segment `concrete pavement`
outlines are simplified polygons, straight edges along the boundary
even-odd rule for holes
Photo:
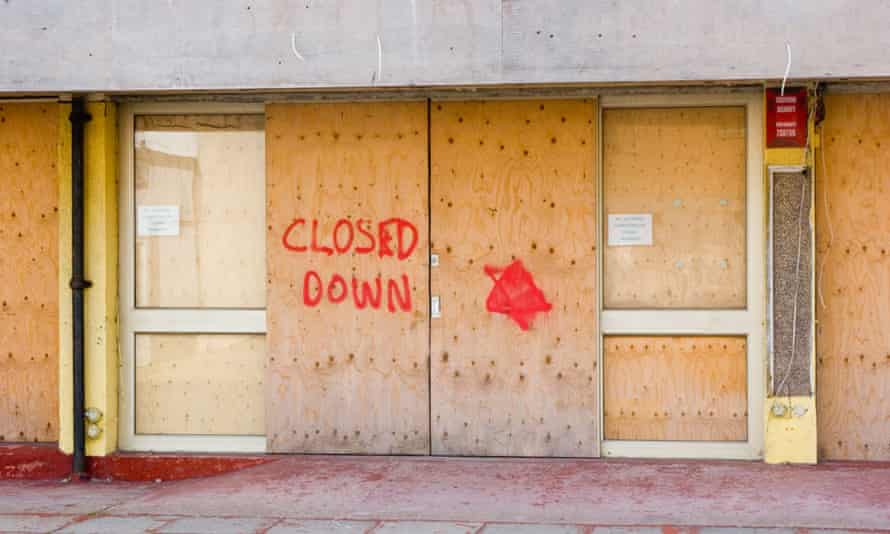
[[[817,466],[774,466],[749,462],[692,462],[660,461],[283,456],[270,463],[214,477],[158,483],[27,481],[0,481],[0,532],[144,532],[177,533],[207,532],[400,533],[515,533],[676,534],[696,531],[701,534],[743,532],[753,529],[767,533],[820,532],[824,529],[890,531],[890,464],[825,464]]]

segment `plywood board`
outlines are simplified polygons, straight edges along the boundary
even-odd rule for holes
[[[342,103],[271,105],[267,107],[268,305],[267,443],[270,451],[342,453],[425,454],[429,452],[428,319],[428,186],[427,105],[422,102],[401,103]]]
[[[606,336],[604,340],[604,438],[613,440],[745,441],[747,437],[746,341],[744,337],[670,337]]]
[[[54,441],[58,439],[58,253],[58,125],[60,113],[56,104],[47,103],[0,104],[0,441]]]
[[[648,214],[652,216],[652,246],[607,246],[604,250],[604,308],[744,308],[746,304],[745,222],[746,218],[746,120],[744,107],[703,107],[699,108],[642,108],[608,109],[603,112],[603,200],[605,214]]]
[[[595,102],[590,100],[566,101],[433,102],[431,114],[431,187],[432,251],[438,255],[438,266],[431,268],[432,295],[439,298],[441,317],[431,320],[432,445],[434,454],[583,457],[598,455],[596,381],[597,313],[595,145]],[[500,271],[519,260],[540,293],[523,283],[522,270]],[[529,308],[539,313],[522,313]]]
[[[771,194],[772,204],[771,209],[772,315],[772,344],[773,372],[771,378],[773,395],[808,395],[812,394],[811,377],[812,339],[812,292],[813,268],[811,212],[812,185],[809,172],[777,172],[772,174]]]
[[[258,334],[137,334],[135,340],[135,428],[137,434],[248,435],[264,435],[264,379],[266,359],[264,335]]]
[[[890,203],[890,94],[829,95],[825,101],[826,114],[822,136],[824,151],[818,153],[816,179],[817,291],[817,403],[819,454],[821,459],[867,460],[890,460],[890,328]]]
[[[135,201],[137,210],[174,207],[178,209],[178,230],[161,235],[140,235],[138,221],[135,244],[136,307],[192,307],[262,308],[265,303],[265,229],[264,220],[265,176],[264,119],[262,115],[147,115],[135,117]]]

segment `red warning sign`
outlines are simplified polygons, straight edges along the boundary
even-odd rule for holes
[[[490,312],[505,314],[515,321],[522,330],[529,330],[535,314],[551,310],[552,306],[546,299],[542,291],[537,287],[531,274],[524,268],[521,261],[517,260],[504,268],[485,266],[484,271],[493,280],[494,286],[486,299],[486,309]]]
[[[766,90],[767,102],[767,148],[788,147],[805,147],[807,140],[807,88],[786,88],[783,95],[779,89],[771,88]]]

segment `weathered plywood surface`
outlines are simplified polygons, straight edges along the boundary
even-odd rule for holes
[[[266,360],[264,335],[257,334],[137,334],[135,341],[135,428],[137,434],[250,435],[264,435],[264,379]]]
[[[615,440],[745,441],[747,437],[746,341],[744,337],[667,337],[607,336],[604,340],[604,438]]]
[[[58,439],[58,238],[58,105],[48,103],[0,104],[0,441],[54,441]]]
[[[428,195],[427,106],[424,102],[269,105],[267,109],[268,309],[267,439],[269,451],[426,454],[429,450],[428,323]]]
[[[596,380],[597,312],[595,146],[595,105],[594,101],[553,101],[433,102],[431,114],[431,185],[432,251],[439,256],[439,267],[431,267],[431,295],[440,297],[442,315],[431,322],[432,444],[434,454],[536,456],[594,456],[598,455]],[[487,301],[496,283],[485,271],[486,266],[503,268],[518,260],[529,271],[552,309],[535,315],[525,331],[506,314],[487,311]],[[493,273],[495,279],[507,273]]]
[[[175,236],[136,236],[136,306],[141,307],[195,307],[263,308],[265,301],[265,242],[264,238],[265,160],[263,115],[152,115],[135,117],[135,199],[137,208],[148,206],[179,206],[180,234]]]
[[[772,328],[773,374],[771,378],[771,389],[774,395],[808,395],[812,394],[811,377],[812,341],[812,304],[813,257],[811,215],[812,184],[810,174],[803,172],[782,172],[772,174],[771,212],[772,216],[772,296],[771,307],[773,315]]]
[[[870,460],[890,460],[890,328],[890,211],[890,94],[871,95],[857,94],[826,97],[826,118],[823,124],[823,152],[819,152],[816,179],[817,288],[817,401],[819,454],[822,459]]]
[[[614,214],[652,214],[653,246],[607,246],[604,250],[604,308],[743,308],[746,304],[745,219],[746,161],[746,120],[744,107],[709,107],[703,108],[610,109],[603,112],[603,191],[606,216]]]

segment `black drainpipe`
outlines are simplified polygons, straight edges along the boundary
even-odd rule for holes
[[[92,118],[84,109],[83,98],[75,98],[72,102],[72,110],[69,117],[71,128],[72,212],[72,276],[70,282],[72,293],[73,317],[73,432],[74,436],[72,474],[73,479],[86,478],[85,434],[84,339],[84,290],[93,284],[84,277],[84,125]]]

